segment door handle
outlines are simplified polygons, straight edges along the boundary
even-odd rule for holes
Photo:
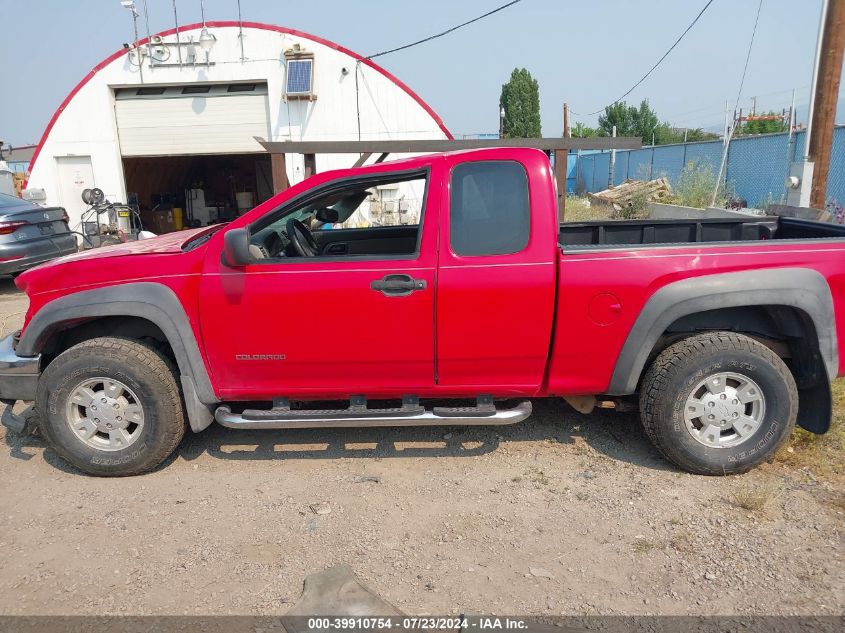
[[[415,279],[409,275],[405,274],[389,274],[379,280],[373,280],[370,285],[372,290],[380,292],[386,296],[394,297],[397,296],[406,296],[417,290],[424,290],[427,286],[427,281],[420,279]]]

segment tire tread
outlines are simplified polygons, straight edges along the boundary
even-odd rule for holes
[[[675,343],[660,353],[650,366],[643,379],[640,391],[640,417],[645,433],[657,449],[669,460],[684,469],[693,472],[710,475],[738,474],[746,472],[767,459],[766,454],[753,461],[727,471],[704,467],[700,464],[691,462],[681,453],[675,450],[672,442],[660,432],[660,412],[662,401],[667,395],[670,376],[698,358],[715,350],[726,352],[736,351],[749,353],[759,357],[771,365],[780,375],[788,386],[790,402],[796,410],[798,399],[798,393],[793,376],[781,358],[768,347],[747,335],[724,331],[714,331],[691,336]],[[795,414],[790,417],[794,425]]]
[[[177,374],[173,362],[160,351],[134,339],[119,337],[99,337],[84,341],[63,352],[46,368],[38,385],[36,405],[41,415],[46,417],[48,409],[46,405],[48,396],[47,385],[51,374],[62,371],[63,364],[81,357],[93,359],[93,365],[100,359],[107,359],[115,362],[143,368],[143,372],[153,384],[158,383],[158,403],[164,412],[159,421],[164,431],[161,441],[154,444],[151,450],[140,463],[127,464],[117,468],[112,466],[106,467],[89,464],[84,469],[88,474],[110,476],[127,476],[141,474],[153,470],[175,451],[185,434],[186,426],[180,386],[176,378]],[[51,433],[49,424],[45,421],[40,424],[42,434],[50,445],[62,458],[78,467],[73,457]]]

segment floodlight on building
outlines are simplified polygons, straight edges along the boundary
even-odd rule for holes
[[[216,37],[205,27],[203,27],[200,34],[198,42],[200,47],[207,53],[210,51],[216,42]]]

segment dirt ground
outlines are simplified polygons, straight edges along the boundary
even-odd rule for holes
[[[70,469],[38,438],[21,439],[0,428],[0,614],[284,614],[298,598],[305,575],[345,562],[381,596],[409,614],[842,614],[845,609],[845,507],[842,478],[783,463],[768,464],[743,477],[707,478],[680,473],[661,459],[642,434],[635,416],[610,412],[583,417],[559,401],[536,401],[534,416],[524,423],[505,428],[382,429],[270,432],[239,432],[217,427],[187,438],[174,458],[152,475],[126,479],[93,479]],[[26,301],[8,280],[0,278],[0,315],[7,331],[20,325]]]

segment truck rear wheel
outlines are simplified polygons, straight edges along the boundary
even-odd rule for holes
[[[108,337],[85,341],[65,351],[49,364],[38,383],[36,406],[40,413],[39,428],[48,443],[63,459],[87,474],[99,476],[123,476],[140,474],[156,468],[176,449],[185,432],[185,421],[181,397],[172,364],[157,351],[135,340]]]
[[[794,378],[783,361],[766,346],[747,336],[729,332],[710,332],[686,338],[663,351],[655,360],[644,377],[640,395],[641,419],[647,435],[664,456],[677,466],[692,473],[708,475],[725,475],[745,472],[771,457],[789,435],[795,424],[798,406],[798,395]]]

